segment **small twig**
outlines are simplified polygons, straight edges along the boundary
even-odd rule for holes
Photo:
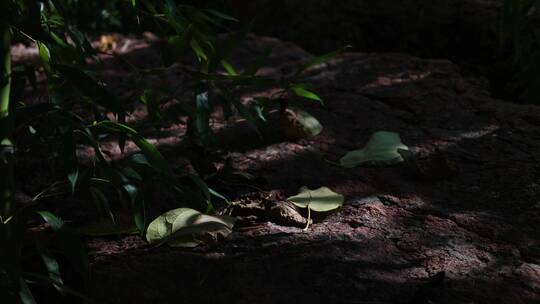
[[[309,196],[308,205],[307,203],[308,214],[306,227],[302,230],[305,232],[307,232],[309,228],[311,219],[311,213],[310,204],[312,200],[311,191],[308,191]]]
[[[12,25],[11,24],[11,28],[15,29],[17,32],[24,36],[28,39],[34,42],[37,42],[37,40],[33,38],[17,27]]]
[[[336,162],[330,160],[325,157],[323,157],[323,161],[324,161],[329,164],[336,167],[343,168],[340,163]]]

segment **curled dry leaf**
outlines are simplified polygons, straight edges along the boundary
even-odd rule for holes
[[[251,200],[232,202],[226,209],[227,214],[238,217],[239,220],[242,220],[254,217],[256,221],[263,222],[269,221],[279,225],[285,226],[304,227],[309,223],[308,219],[302,216],[295,205],[290,202],[278,200],[279,201],[271,200]]]
[[[304,217],[298,212],[297,207],[293,204],[284,200],[279,202],[275,202],[268,210],[268,214],[271,221],[284,226],[304,227],[312,222],[311,220]]]

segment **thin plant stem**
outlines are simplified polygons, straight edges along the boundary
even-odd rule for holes
[[[14,149],[12,140],[13,124],[13,118],[10,114],[11,82],[11,58],[10,49],[11,41],[10,26],[4,21],[0,21],[0,173],[2,182],[0,182],[0,216],[5,219],[10,217],[13,210],[14,180]]]
[[[311,190],[309,191],[308,192],[309,196],[309,200],[307,206],[307,208],[308,214],[306,227],[302,230],[304,231],[308,231],[310,225],[311,217],[311,211],[310,204],[312,200]]]

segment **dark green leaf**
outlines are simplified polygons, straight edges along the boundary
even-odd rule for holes
[[[135,200],[134,217],[134,222],[137,227],[142,234],[146,230],[147,220],[146,203],[145,199],[143,195],[138,195]]]
[[[52,65],[51,56],[50,52],[48,48],[44,43],[38,41],[36,42],[38,49],[40,58],[42,62],[45,71],[48,75],[52,75],[53,73]]]
[[[351,48],[351,46],[346,46],[338,50],[325,54],[311,59],[300,67],[296,74],[296,76],[297,76],[312,66],[324,63]]]
[[[71,186],[72,192],[74,192],[79,177],[79,173],[76,154],[76,143],[74,134],[72,130],[67,130],[62,137],[63,141],[62,158],[63,164],[65,168],[67,175],[68,180]]]
[[[115,132],[122,133],[126,134],[141,150],[150,164],[157,170],[162,173],[166,175],[172,176],[173,175],[168,163],[163,157],[156,147],[147,141],[146,139],[139,135],[137,131],[130,127],[126,125],[110,121],[103,121],[96,124],[96,126],[105,128]]]
[[[290,88],[291,91],[298,96],[308,99],[318,101],[322,103],[322,99],[319,96],[312,92],[306,89],[302,86],[298,85],[292,85]]]
[[[220,61],[221,65],[222,65],[229,75],[233,76],[237,76],[238,74],[232,65],[227,61],[223,59],[223,60]]]
[[[31,283],[38,284],[44,286],[49,286],[51,285],[60,287],[58,288],[63,294],[75,296],[79,298],[84,302],[81,303],[86,303],[97,304],[96,302],[81,293],[62,284],[59,284],[48,277],[42,275],[37,273],[25,273],[24,275],[27,281]],[[29,302],[32,303],[34,302]]]
[[[210,204],[210,200],[211,198],[209,189],[207,185],[199,176],[192,174],[190,174],[189,177],[199,188],[202,192],[208,204]]]
[[[67,257],[74,269],[84,276],[88,273],[89,265],[87,256],[83,245],[75,234],[65,226],[62,220],[51,213],[47,211],[38,211],[37,213],[46,221],[57,235],[59,240],[58,245],[61,249],[63,254]]]
[[[37,244],[38,250],[46,268],[48,273],[49,277],[53,283],[54,287],[58,290],[61,290],[61,286],[64,284],[62,280],[60,272],[59,265],[55,257],[51,253],[48,248],[44,247],[39,241]]]
[[[267,48],[262,54],[258,56],[252,64],[244,71],[243,75],[254,76],[257,72],[267,60],[271,54],[272,50],[271,48]]]
[[[235,107],[238,111],[242,117],[244,117],[250,126],[256,131],[259,136],[262,136],[256,124],[256,120],[255,116],[251,113],[247,107],[240,102],[236,100],[231,98],[230,100],[231,102]]]
[[[69,172],[68,171],[67,177],[70,183],[72,189],[72,193],[74,193],[77,181],[79,177],[79,170],[77,169],[73,170],[75,171]]]
[[[208,61],[208,57],[205,52],[202,48],[198,41],[196,39],[192,38],[190,42],[190,45],[199,60],[200,61],[205,60],[203,61]]]
[[[239,20],[226,14],[222,13],[222,12],[210,9],[205,9],[204,11],[209,13],[221,19],[229,21],[238,22],[239,22]]]
[[[88,191],[89,191],[98,210],[101,214],[107,214],[112,222],[115,222],[115,219],[111,209],[109,203],[107,196],[98,188],[94,187],[88,187]]]
[[[19,293],[20,299],[23,304],[36,304],[36,301],[31,292],[27,284],[23,278],[20,278],[19,283]]]
[[[160,104],[159,100],[155,94],[152,90],[146,89],[142,95],[141,94],[140,100],[146,105],[148,112],[148,114],[152,122],[157,122],[161,121],[162,118],[160,108]]]
[[[121,103],[101,85],[96,82],[93,78],[80,69],[75,67],[57,64],[53,66],[57,70],[83,94],[93,99],[98,104],[116,113],[124,113]]]
[[[210,194],[223,200],[228,204],[230,204],[230,202],[226,197],[209,187],[208,186],[208,190]]]

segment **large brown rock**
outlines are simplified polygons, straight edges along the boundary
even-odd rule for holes
[[[312,82],[325,101],[325,106],[311,102],[300,103],[304,109],[319,119],[325,128],[316,138],[294,142],[284,139],[271,143],[257,142],[255,133],[235,133],[227,159],[234,170],[250,173],[267,181],[267,187],[278,193],[279,199],[295,193],[300,186],[328,186],[347,197],[344,206],[339,211],[316,221],[307,233],[298,228],[282,226],[271,222],[261,222],[254,226],[237,228],[226,241],[192,250],[148,247],[138,236],[113,239],[94,239],[89,242],[93,250],[91,294],[100,303],[443,303],[533,303],[539,302],[540,228],[540,192],[538,167],[540,151],[540,107],[505,103],[491,98],[486,80],[462,76],[456,65],[446,60],[428,60],[397,53],[374,54],[350,53],[313,68],[305,76],[305,80]],[[329,165],[323,158],[337,159],[349,150],[363,146],[373,132],[379,130],[397,131],[415,154],[424,159],[442,159],[460,168],[456,176],[443,175],[439,178],[420,179],[403,168],[358,168],[347,170]],[[274,39],[252,39],[240,54],[242,58],[251,58],[260,52],[257,46],[274,46],[278,51],[267,71],[271,73],[309,58],[306,52]],[[183,133],[175,129],[172,135],[155,139],[160,149],[176,146]],[[167,84],[166,79],[149,79],[148,85],[159,87]],[[108,72],[121,74],[128,68],[111,64]],[[217,137],[228,127],[216,117]],[[181,159],[182,153],[175,149],[175,154],[165,154],[170,158]],[[129,55],[145,57],[145,50]],[[246,197],[261,195],[258,190]]]

